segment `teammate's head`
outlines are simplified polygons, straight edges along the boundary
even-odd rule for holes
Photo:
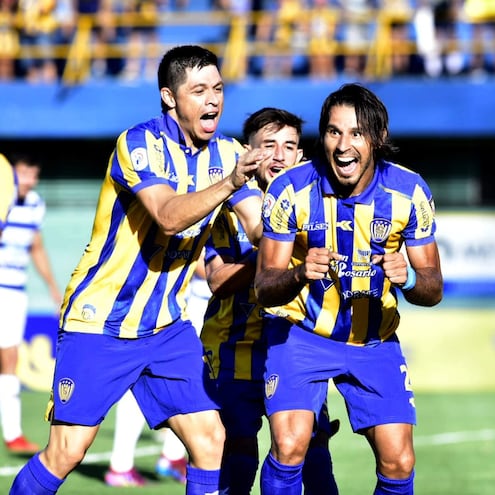
[[[302,132],[303,120],[297,116],[285,110],[269,107],[265,107],[255,112],[246,119],[243,126],[243,139],[249,149],[259,148],[272,152],[271,160],[264,160],[260,165],[256,173],[256,177],[260,186],[264,190],[270,180],[282,170],[300,161],[304,152],[299,148],[299,144]]]

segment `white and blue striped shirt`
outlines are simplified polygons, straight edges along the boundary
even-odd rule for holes
[[[0,287],[21,290],[25,290],[28,276],[27,269],[30,262],[30,252],[34,237],[41,227],[45,215],[46,207],[45,202],[37,192],[32,189],[23,200],[18,199],[8,214],[7,221],[0,240]]]

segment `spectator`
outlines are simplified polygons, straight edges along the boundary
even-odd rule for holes
[[[15,15],[17,11],[17,0],[0,0],[0,81],[8,81],[14,79],[16,75],[16,58],[19,48],[19,35],[14,23]]]

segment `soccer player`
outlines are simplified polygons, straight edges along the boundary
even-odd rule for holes
[[[3,154],[0,154],[0,237],[1,235],[6,223],[8,214],[17,194],[15,173],[10,163]]]
[[[162,115],[128,129],[119,136],[103,181],[90,240],[69,282],[62,305],[52,393],[50,434],[47,446],[29,460],[14,479],[10,494],[53,494],[83,459],[108,411],[130,388],[152,429],[170,426],[189,451],[186,493],[192,495],[221,492],[220,470],[225,434],[218,412],[219,405],[204,380],[205,366],[202,345],[190,320],[185,317],[185,292],[212,224],[224,201],[229,200],[244,221],[246,228],[255,239],[259,229],[259,218],[251,221],[248,211],[259,206],[260,196],[246,185],[266,155],[263,150],[246,151],[239,142],[216,132],[224,101],[223,83],[216,56],[205,48],[193,45],[172,47],[163,57],[158,68],[158,83],[161,97]]]
[[[414,480],[413,426],[416,420],[413,392],[396,331],[399,325],[398,290],[413,305],[432,306],[440,302],[444,290],[436,240],[433,200],[428,186],[418,174],[387,159],[395,149],[389,139],[387,109],[374,93],[359,84],[347,84],[328,96],[321,109],[317,152],[314,160],[289,169],[271,182],[265,195],[263,210],[264,231],[259,247],[255,292],[268,314],[264,326],[268,343],[265,377],[265,404],[269,418],[272,444],[261,471],[262,494],[300,494],[302,466],[313,428],[313,419],[327,394],[327,380],[331,378],[345,399],[353,431],[363,435],[369,443],[375,456],[377,481],[374,494],[413,494]],[[406,254],[399,250],[404,243]]]
[[[257,303],[253,289],[257,251],[247,237],[237,217],[230,207],[225,205],[215,223],[211,235],[206,244],[206,266],[207,278],[213,293],[208,305],[201,337],[208,358],[211,364],[212,377],[216,380],[221,399],[221,417],[226,428],[226,439],[225,463],[230,481],[230,492],[237,495],[249,495],[254,482],[259,462],[257,435],[261,428],[264,414],[264,389],[263,374],[266,355],[266,346],[262,333],[261,307]],[[248,148],[261,148],[270,153],[271,159],[260,166],[255,175],[260,190],[264,192],[269,181],[283,170],[301,160],[303,153],[299,146],[303,122],[299,117],[282,109],[272,108],[263,108],[249,116],[243,125],[243,136]],[[333,473],[328,444],[329,437],[337,431],[339,423],[335,419],[330,427],[327,411],[324,407],[318,419],[316,431],[307,454],[304,481],[305,493],[327,495],[338,493]],[[261,219],[261,209],[252,213]]]
[[[22,433],[21,418],[20,381],[16,374],[18,358],[18,349],[24,336],[28,305],[26,289],[28,265],[31,259],[40,275],[46,283],[58,311],[62,300],[42,238],[41,230],[46,208],[45,203],[38,193],[34,190],[38,183],[41,167],[39,163],[28,155],[21,154],[10,157],[18,183],[17,199],[9,212],[0,243],[0,313],[4,316],[0,331],[0,414],[3,437],[8,451],[20,453],[36,453],[40,447],[26,438]]]

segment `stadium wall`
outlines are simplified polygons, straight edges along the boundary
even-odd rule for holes
[[[18,139],[25,138],[96,138],[115,137],[125,128],[160,113],[159,93],[155,84],[147,83],[137,85],[118,83],[115,78],[87,83],[81,86],[65,87],[50,85],[34,85],[20,82],[0,83],[0,138]],[[427,79],[419,77],[367,83],[389,107],[391,131],[395,136],[420,136],[478,137],[495,135],[495,76],[484,76],[480,78]],[[305,134],[317,135],[320,106],[326,96],[348,80],[339,78],[331,81],[313,81],[301,78],[290,80],[274,80],[248,79],[242,82],[227,84],[225,90],[225,108],[220,127],[223,132],[230,135],[240,135],[242,121],[251,113],[262,106],[279,106],[300,115],[306,122]]]

